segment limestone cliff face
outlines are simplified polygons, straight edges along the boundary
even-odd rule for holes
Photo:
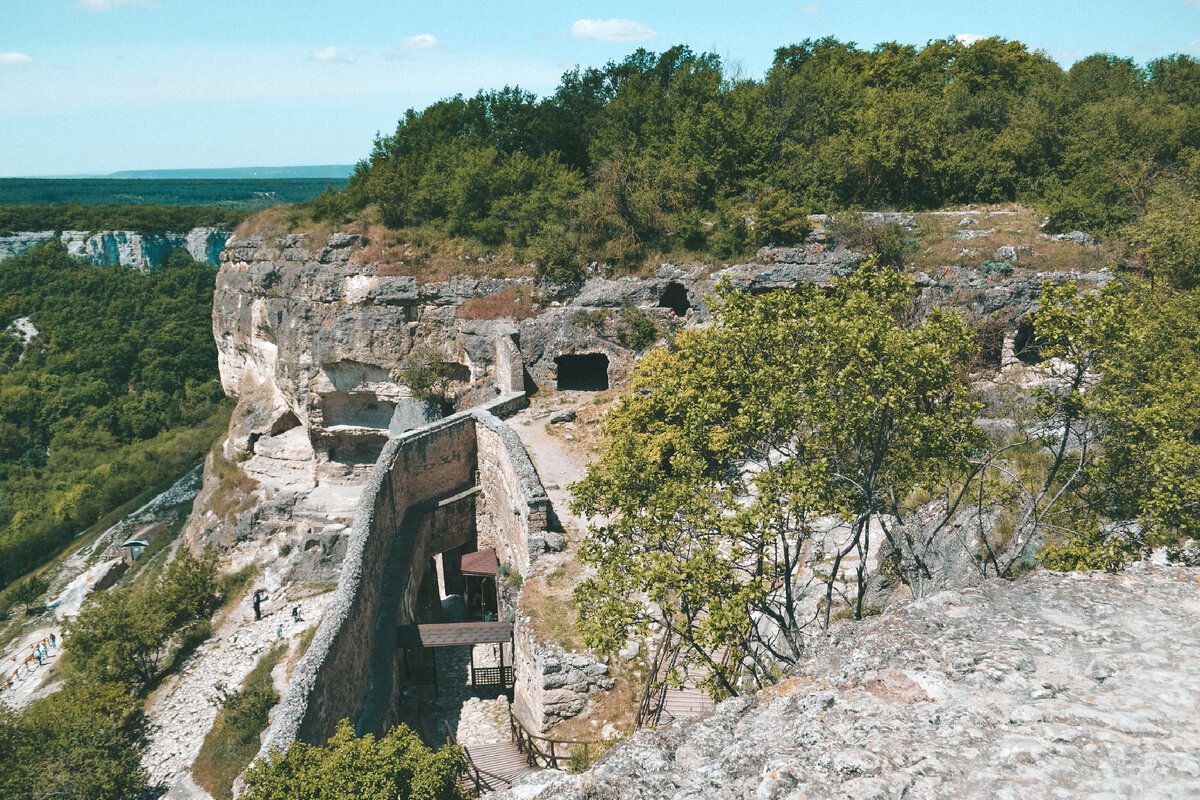
[[[52,231],[24,232],[0,237],[0,259],[23,253],[35,247],[57,239],[66,247],[69,253],[100,266],[119,264],[142,269],[162,265],[173,250],[183,248],[197,261],[216,267],[230,233],[216,228],[200,227],[187,232],[158,234],[142,234],[130,231],[105,231],[94,233],[83,231],[64,231],[59,235]]]
[[[259,503],[234,521],[211,518],[194,524],[193,535],[228,547],[273,519],[297,533],[304,550],[337,552],[322,529],[349,525],[360,488],[388,437],[438,418],[442,410],[415,398],[399,377],[401,369],[417,345],[435,349],[453,376],[460,409],[536,383],[543,388],[598,389],[628,379],[639,353],[627,345],[631,308],[655,320],[662,332],[673,314],[686,326],[708,320],[704,297],[726,276],[735,287],[756,291],[825,283],[849,273],[864,256],[817,239],[801,247],[762,250],[755,262],[715,271],[700,265],[664,265],[652,277],[593,278],[574,286],[535,285],[531,278],[456,278],[440,282],[417,282],[401,265],[373,260],[369,244],[356,234],[336,233],[316,241],[303,233],[268,239],[258,235],[229,240],[222,254],[212,317],[225,393],[238,400],[224,454],[260,485]],[[1035,308],[1042,279],[1080,278],[1101,286],[1112,273],[983,275],[976,270],[948,266],[935,275],[917,275],[919,307],[955,305],[974,323],[997,317],[1010,356],[1022,319]],[[514,289],[533,292],[532,314],[514,319],[495,299]],[[998,367],[1003,355],[997,343],[993,356]],[[481,313],[477,298],[491,298]]]
[[[621,344],[616,322],[621,308],[632,303],[665,323],[671,309],[660,303],[669,286],[681,314],[695,301],[700,271],[669,268],[653,279],[595,280],[571,288],[534,287],[532,279],[455,278],[444,282],[420,283],[391,264],[367,260],[365,242],[358,235],[338,233],[314,242],[302,233],[265,241],[260,235],[230,241],[224,250],[214,296],[213,323],[223,388],[237,403],[223,454],[258,485],[255,497],[233,504],[246,509],[222,520],[213,512],[195,517],[188,534],[196,544],[214,542],[226,548],[279,533],[292,545],[336,559],[362,486],[389,437],[439,418],[443,410],[415,397],[399,376],[401,369],[417,345],[435,350],[453,377],[458,408],[471,407],[535,382],[546,388],[571,388],[573,381],[599,389],[629,377],[638,352]],[[517,319],[499,312],[464,313],[464,303],[515,288],[539,290],[532,318]],[[222,497],[215,470],[210,469],[203,501]],[[594,312],[581,323],[579,311]]]
[[[598,380],[605,384],[622,380],[630,374],[637,352],[619,343],[611,311],[629,302],[664,320],[671,310],[658,304],[667,286],[678,282],[670,275],[653,279],[595,280],[569,290],[547,288],[534,317],[520,321],[499,314],[488,320],[462,314],[463,303],[516,287],[533,288],[532,279],[457,278],[444,282],[419,284],[412,276],[396,275],[390,265],[363,261],[360,237],[337,233],[314,245],[301,233],[265,243],[259,236],[229,242],[217,281],[213,318],[223,387],[241,406],[231,431],[231,454],[256,452],[262,440],[298,426],[307,430],[321,477],[351,477],[369,467],[387,435],[420,424],[430,412],[399,379],[399,371],[417,344],[435,348],[463,387],[475,386],[467,401],[480,402],[502,390],[521,390],[526,377],[552,389],[560,380],[558,359],[583,354],[600,357]],[[607,322],[582,324],[577,317],[581,310],[600,310]],[[697,275],[683,271],[685,283],[678,283],[685,302]]]

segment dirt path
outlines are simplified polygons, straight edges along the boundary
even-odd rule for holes
[[[146,708],[146,749],[142,760],[152,784],[167,788],[166,798],[202,798],[208,796],[191,782],[189,772],[205,737],[217,715],[218,685],[230,691],[237,690],[260,658],[278,641],[290,642],[288,657],[293,655],[302,633],[318,623],[331,593],[303,598],[303,621],[293,623],[291,609],[295,602],[286,592],[272,597],[263,607],[263,619],[255,621],[248,596],[218,620],[215,634],[197,649],[178,673],[170,678],[148,698]]]
[[[584,477],[588,464],[597,457],[598,423],[603,408],[593,404],[596,392],[563,392],[547,396],[536,396],[529,407],[511,418],[508,423],[517,433],[530,456],[541,479],[569,542],[576,542],[586,530],[586,523],[569,510],[571,497],[568,486]],[[569,409],[576,411],[577,419],[571,422],[551,425],[549,420],[556,413]]]
[[[61,627],[42,627],[24,634],[15,646],[8,648],[0,665],[0,701],[15,709],[46,693],[43,689],[47,677],[61,652]],[[35,656],[40,644],[44,657],[39,661]],[[55,635],[55,646],[49,645],[49,636]]]

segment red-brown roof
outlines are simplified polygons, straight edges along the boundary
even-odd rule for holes
[[[489,577],[497,575],[499,566],[496,551],[491,548],[464,554],[461,559],[461,570],[463,575],[472,576]]]

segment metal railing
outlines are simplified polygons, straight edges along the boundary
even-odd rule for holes
[[[502,667],[474,667],[471,672],[471,686],[500,686],[508,689],[514,685],[514,668],[510,666]]]

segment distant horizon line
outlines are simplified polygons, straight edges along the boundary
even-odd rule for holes
[[[40,180],[80,180],[84,179],[105,180],[202,179],[304,178],[348,178],[353,172],[355,164],[326,164],[322,165],[308,165],[267,167],[261,166],[212,168],[121,170],[108,173],[32,175],[16,175],[0,176],[0,180],[9,179]]]

